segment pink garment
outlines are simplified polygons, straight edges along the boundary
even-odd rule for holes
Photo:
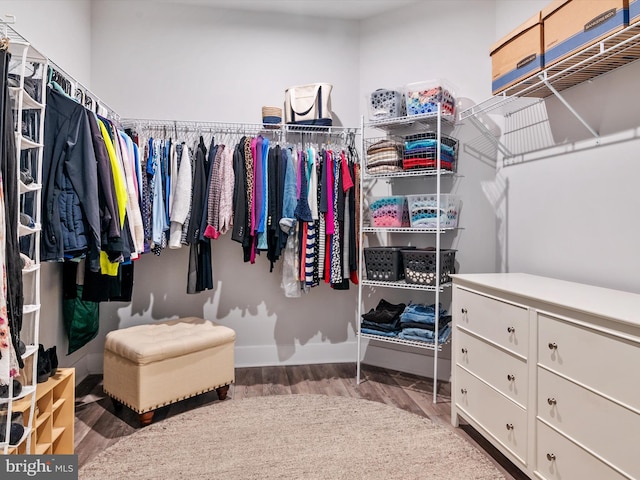
[[[296,182],[297,187],[296,194],[296,199],[299,199],[301,194],[301,168],[297,168],[296,173],[297,171]],[[302,151],[298,151],[297,153],[298,159],[298,165],[297,163],[298,167],[302,161]]]
[[[334,193],[334,176],[333,172],[334,168],[333,156],[333,152],[329,150],[326,150],[325,170],[327,177],[327,181],[326,183],[330,191],[327,197],[328,210],[326,214],[326,235],[331,235],[335,233],[334,224],[334,207],[333,209],[334,199],[333,197]]]
[[[233,225],[233,196],[235,180],[235,175],[233,167],[233,148],[226,149],[222,159],[222,171],[221,175],[222,179],[222,188],[220,194],[219,217],[219,223],[218,227],[220,234],[225,234]]]
[[[250,224],[249,226],[251,234],[255,233],[256,223],[256,200],[255,177],[255,173],[257,153],[256,149],[257,147],[257,138],[251,138],[251,149],[253,160],[254,181],[252,183],[252,198],[250,220]]]
[[[344,150],[341,153],[341,165],[343,185],[343,191],[346,192],[355,185],[349,171],[348,162],[345,155]]]

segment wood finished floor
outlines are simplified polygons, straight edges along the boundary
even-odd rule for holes
[[[432,421],[452,429],[455,433],[476,446],[495,464],[508,480],[520,480],[528,478],[471,428],[465,425],[454,430],[450,423],[450,385],[442,382],[438,389],[438,403],[433,403],[433,387],[431,379],[375,367],[363,366],[362,375],[363,381],[358,385],[355,379],[355,364],[324,364],[312,365],[242,368],[236,369],[236,383],[229,389],[228,401],[245,397],[298,394],[324,394],[330,396],[347,396],[385,403],[431,419]],[[102,392],[102,376],[92,375],[81,381],[76,390],[75,447],[80,467],[97,454],[120,439],[133,433],[139,428],[138,416],[126,408],[116,415],[111,402]],[[190,409],[219,401],[214,391],[156,410],[154,423],[186,411]]]

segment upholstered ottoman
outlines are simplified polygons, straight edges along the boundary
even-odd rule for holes
[[[229,386],[234,380],[234,356],[235,332],[231,329],[200,318],[189,317],[180,319],[136,326],[108,332],[104,352],[104,390],[114,401],[115,407],[127,406],[139,414],[143,426],[151,423],[155,409],[211,390],[216,389],[220,400],[225,400]]]

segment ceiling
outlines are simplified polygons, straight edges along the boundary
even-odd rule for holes
[[[258,12],[269,12],[295,14],[323,17],[356,20],[360,20],[386,12],[410,4],[415,3],[420,0],[146,0],[166,3],[198,5]]]

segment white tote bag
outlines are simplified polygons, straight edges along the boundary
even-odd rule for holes
[[[333,85],[325,83],[315,83],[311,84],[291,87],[285,90],[285,123],[290,124],[332,126],[331,105],[330,97]]]

